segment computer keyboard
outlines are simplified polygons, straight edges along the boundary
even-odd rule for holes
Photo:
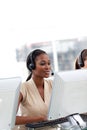
[[[39,122],[31,123],[26,124],[26,127],[35,128],[37,128],[47,126],[52,126],[63,123],[63,122],[67,122],[68,121],[67,118],[58,118],[60,119],[51,120],[43,121]]]
[[[63,118],[56,119],[54,120],[50,120],[38,122],[32,123],[28,123],[24,126],[28,127],[33,128],[38,128],[48,126],[54,126],[55,125],[64,123],[68,122],[68,121],[67,117],[63,117]],[[85,122],[87,122],[87,115],[83,114],[80,114],[80,115]]]

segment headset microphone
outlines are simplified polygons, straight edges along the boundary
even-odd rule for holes
[[[54,73],[53,70],[51,70],[51,74],[53,77]]]

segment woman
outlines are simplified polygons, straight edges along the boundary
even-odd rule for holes
[[[50,101],[52,86],[52,80],[50,79],[46,79],[50,76],[51,66],[51,65],[49,57],[45,51],[38,49],[37,49],[33,51],[28,55],[26,62],[27,67],[30,73],[30,74],[27,79],[26,82],[23,83],[21,87],[19,101],[20,108],[21,112],[21,116],[17,116],[16,119],[16,125],[21,125],[18,128],[20,130],[27,130],[27,128],[25,126],[26,123],[36,122],[46,120],[47,112],[48,114],[48,109]],[[39,130],[41,129],[48,130],[55,130],[58,128],[49,127],[45,127],[43,128],[39,128]],[[17,130],[17,128],[16,126],[16,130]]]

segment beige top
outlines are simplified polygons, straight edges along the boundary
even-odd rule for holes
[[[33,117],[43,115],[47,115],[49,105],[50,101],[52,86],[52,80],[48,79],[44,79],[44,100],[42,99],[36,86],[33,80],[34,79],[30,79],[29,81],[23,83],[21,87],[21,92],[23,95],[23,100],[21,104],[20,103],[21,115],[24,116],[31,116],[29,117],[35,116]],[[26,130],[25,126],[23,125],[21,125],[19,129],[20,130],[20,129],[22,130]],[[17,130],[17,128],[15,129]]]
[[[50,100],[51,92],[52,88],[52,84],[51,80],[44,79],[44,102],[40,95],[38,90],[33,80],[34,79],[31,79],[27,82],[23,83],[21,88],[21,92],[23,95],[23,100],[20,106],[21,111],[23,116],[34,116],[47,115],[48,108]]]

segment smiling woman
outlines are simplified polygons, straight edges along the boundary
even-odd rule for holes
[[[50,100],[52,88],[52,79],[48,78],[50,76],[51,68],[51,62],[47,53],[44,51],[40,49],[37,49],[33,51],[27,56],[26,64],[30,74],[26,81],[22,83],[21,89],[20,92],[19,104],[20,106],[21,115],[16,117],[16,128],[13,129],[21,128],[19,129],[22,130],[26,130],[27,128],[25,126],[26,123],[31,123],[41,121],[47,120],[48,109],[49,107]],[[51,127],[50,125],[49,127],[39,128],[39,130],[57,130],[57,126]],[[20,126],[17,126],[18,125]]]

